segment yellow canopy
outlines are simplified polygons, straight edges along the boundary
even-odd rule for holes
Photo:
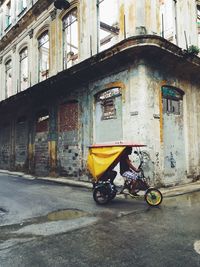
[[[89,153],[88,157],[87,164],[88,169],[96,181],[98,179],[108,168],[117,158],[122,152],[125,148],[127,146],[118,146],[114,147],[92,147],[89,149]]]

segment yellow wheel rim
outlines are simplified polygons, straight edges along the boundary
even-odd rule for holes
[[[162,200],[161,195],[159,192],[155,191],[151,191],[147,193],[146,199],[149,204],[153,206],[156,205],[160,204],[161,200]]]

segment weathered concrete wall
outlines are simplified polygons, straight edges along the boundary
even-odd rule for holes
[[[0,137],[1,146],[0,147],[0,162],[1,168],[6,169],[10,169],[11,165],[11,128],[9,124],[5,124],[1,126]]]
[[[192,84],[175,73],[166,71],[164,66],[153,65],[147,61],[141,60],[126,70],[95,82],[94,84],[90,84],[90,90],[92,93],[90,100],[94,102],[94,95],[98,92],[113,86],[122,86],[123,97],[122,114],[122,122],[123,133],[122,140],[126,140],[136,142],[143,143],[147,145],[145,149],[148,160],[145,164],[145,170],[151,178],[154,183],[161,184],[167,184],[186,183],[190,178],[194,178],[199,176],[199,147],[198,143],[199,135],[199,119],[198,121],[199,107],[198,100],[200,96],[198,85]],[[175,133],[175,128],[172,128],[172,121],[165,126],[166,122],[163,115],[162,92],[161,90],[164,85],[169,87],[180,88],[184,93],[182,104],[183,111],[183,115],[182,123],[175,114],[174,126],[181,130]],[[170,148],[166,149],[166,144],[171,143],[174,152],[173,159],[175,166],[171,165]],[[93,137],[90,139],[95,143],[95,124],[93,121]],[[113,133],[113,140],[118,140],[116,130]],[[173,170],[173,176],[165,176]],[[105,136],[110,134],[102,130]],[[90,110],[94,112],[94,108]]]
[[[23,170],[27,168],[26,163],[27,165],[28,149],[28,123],[25,117],[16,122],[16,129],[15,148],[15,163],[16,169]]]
[[[199,85],[190,82],[172,71],[168,72],[165,68],[160,66],[156,68],[150,64],[146,70],[147,76],[146,76],[149,102],[148,111],[145,116],[147,118],[146,124],[148,131],[147,143],[151,144],[149,148],[151,160],[155,168],[151,168],[155,173],[155,181],[163,183],[166,185],[169,184],[184,183],[199,177],[199,141],[200,134],[199,130],[200,125],[199,120],[199,100],[200,94],[199,89]],[[183,121],[181,124],[179,117],[175,115],[175,121],[168,124],[168,129],[165,128],[164,123],[164,117],[162,112],[163,106],[161,98],[161,88],[163,85],[170,86],[181,89],[184,92],[182,104],[183,112]],[[174,174],[171,178],[167,178],[166,173],[166,163],[165,161],[170,159],[165,157],[165,146],[169,145],[170,141],[175,151],[174,158],[175,166],[172,164],[168,165],[172,168],[174,167]],[[170,139],[168,141],[164,138],[167,133]],[[175,129],[177,127],[178,131],[183,133],[177,135]],[[141,134],[145,136],[144,133]]]
[[[199,86],[192,83],[170,72],[166,72],[164,67],[152,63],[147,60],[142,59],[136,61],[129,65],[123,70],[115,69],[115,73],[109,73],[100,79],[91,81],[85,87],[75,88],[74,94],[70,94],[62,92],[62,97],[58,96],[54,98],[54,102],[43,99],[43,105],[47,106],[51,104],[51,109],[55,111],[49,113],[50,119],[41,125],[37,125],[36,116],[36,112],[39,106],[33,109],[30,104],[30,109],[26,111],[27,115],[27,120],[23,123],[17,123],[17,116],[24,112],[23,108],[18,107],[18,113],[13,119],[16,123],[13,129],[7,126],[1,127],[0,136],[1,149],[0,158],[0,168],[6,169],[10,169],[11,158],[10,157],[13,144],[15,144],[14,165],[14,169],[21,169],[29,167],[29,171],[38,175],[49,175],[52,170],[52,164],[51,157],[54,156],[54,170],[57,175],[69,176],[81,179],[85,178],[85,167],[88,150],[88,145],[95,142],[97,128],[94,121],[95,109],[95,95],[100,92],[116,87],[121,88],[121,92],[122,110],[121,114],[122,126],[122,140],[143,143],[148,146],[143,150],[146,152],[145,171],[154,184],[169,184],[182,183],[188,181],[187,178],[193,178],[198,176],[200,171],[199,166],[200,166],[199,145],[198,146],[200,124],[199,126],[200,99]],[[182,89],[185,93],[183,97],[183,127],[184,143],[174,135],[174,129],[168,128],[168,134],[171,130],[171,140],[180,144],[180,151],[185,153],[185,167],[183,176],[177,176],[178,171],[175,167],[175,175],[169,179],[164,176],[166,167],[165,158],[165,148],[164,139],[166,130],[163,125],[162,102],[162,98],[161,89],[163,85],[167,86],[171,86]],[[174,160],[178,163],[179,151],[174,154]],[[118,139],[118,133],[113,131],[113,141]],[[104,136],[110,133],[103,131]],[[28,127],[28,121],[32,126]],[[5,122],[7,118],[5,115]]]
[[[192,176],[191,177],[199,175],[200,171],[200,155],[199,153],[200,143],[199,144],[200,137],[200,95],[199,86],[198,86],[194,84],[185,83],[184,85],[185,91],[185,96],[184,103],[185,107],[184,116],[185,123],[187,126],[185,133],[186,137],[188,141],[186,144],[186,148],[187,166],[188,176]]]
[[[81,157],[81,151],[80,140],[79,133],[80,135],[79,108],[79,103],[76,101],[71,101],[60,105],[59,110],[59,123],[58,130],[59,128],[58,137],[58,171],[60,175],[65,175],[69,176],[78,177],[82,171],[81,160],[80,155]]]

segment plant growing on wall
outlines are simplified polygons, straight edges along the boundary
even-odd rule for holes
[[[198,54],[200,51],[200,50],[197,46],[193,45],[189,46],[189,48],[187,50],[187,52],[191,55],[198,55]]]

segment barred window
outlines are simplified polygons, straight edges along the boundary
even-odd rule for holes
[[[119,88],[112,88],[108,90],[107,90],[96,95],[96,102],[100,103],[101,105],[101,112],[102,112],[101,116],[101,120],[105,120],[118,118],[117,117],[116,107],[115,104],[116,104],[115,101],[116,97],[121,95],[121,89]]]

